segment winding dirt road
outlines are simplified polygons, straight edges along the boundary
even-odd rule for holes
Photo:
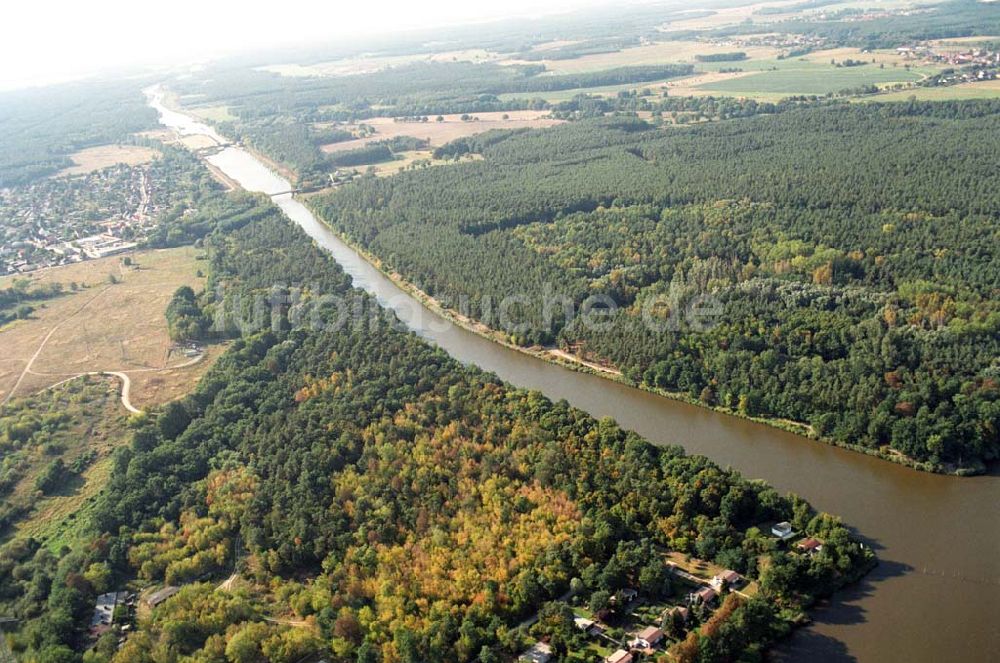
[[[31,368],[44,349],[46,344],[55,333],[65,324],[87,308],[95,301],[109,290],[110,286],[103,289],[93,297],[89,299],[75,311],[52,327],[46,335],[35,352],[28,361],[25,366],[14,385],[1,402],[0,400],[0,405],[4,405],[12,398],[27,375],[32,372]]]
[[[173,366],[158,368],[132,369],[127,372],[116,370],[102,370],[66,373],[46,373],[32,370],[33,366],[46,347],[47,343],[62,327],[85,311],[96,301],[110,290],[114,286],[108,285],[102,289],[63,319],[56,323],[46,334],[33,354],[28,360],[12,388],[0,402],[0,407],[9,402],[17,392],[28,375],[66,377],[61,380],[40,390],[36,393],[47,390],[86,375],[108,375],[120,379],[122,383],[121,396],[122,405],[131,413],[139,413],[143,411],[133,405],[130,398],[132,382],[128,373],[147,372],[159,372],[184,368],[200,362],[206,355],[201,354],[186,362]]]
[[[92,371],[82,373],[74,374],[67,378],[44,388],[37,393],[62,385],[86,375],[107,375],[119,378],[122,382],[121,401],[124,407],[129,411],[133,413],[140,413],[143,411],[134,407],[130,401],[131,379],[126,373],[117,371]],[[46,375],[37,373],[32,372],[33,375]]]
[[[43,388],[36,393],[48,390],[87,375],[106,375],[116,377],[122,381],[121,402],[128,411],[134,413],[141,413],[141,410],[133,406],[130,399],[131,379],[128,373],[121,371],[105,370],[103,371],[90,371],[86,372],[58,374],[29,371],[33,375],[43,376],[62,375],[68,376],[65,379]],[[200,362],[206,355],[201,354],[182,364],[160,368],[136,369],[128,372],[160,372],[185,368]]]

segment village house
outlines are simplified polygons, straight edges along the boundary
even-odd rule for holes
[[[166,586],[148,596],[145,600],[147,604],[150,608],[155,608],[180,591],[180,588],[172,586]]]
[[[721,573],[714,576],[711,581],[711,586],[719,592],[725,588],[733,588],[737,587],[742,583],[743,579],[737,572],[730,570],[726,570]]]
[[[661,643],[664,637],[663,631],[656,627],[647,627],[637,634],[630,644],[633,647],[639,649],[653,649]]]
[[[703,587],[698,590],[689,594],[688,596],[688,600],[691,605],[709,605],[717,598],[718,594],[715,590],[710,587]]]
[[[625,650],[619,649],[608,656],[604,658],[604,663],[633,663],[634,659],[633,655],[629,652]]]
[[[91,637],[96,638],[111,629],[114,619],[114,614],[117,607],[126,605],[126,601],[128,596],[126,591],[118,591],[99,595],[96,599],[89,630]]]
[[[821,551],[823,547],[822,542],[817,539],[812,537],[808,537],[800,541],[796,544],[796,549],[804,553],[812,555]]]
[[[99,595],[96,600],[91,621],[92,628],[102,625],[111,625],[113,618],[113,614],[117,601],[117,593],[112,592]]]
[[[668,615],[671,619],[686,625],[690,618],[690,611],[687,607],[681,606],[676,606],[669,610]]]
[[[518,660],[527,663],[548,663],[552,656],[552,648],[546,643],[540,641],[535,643],[532,647],[520,655]]]
[[[574,618],[574,623],[577,628],[591,636],[595,637],[600,635],[604,632],[604,628],[595,621],[582,617],[578,616]]]
[[[783,521],[772,526],[771,531],[772,535],[783,541],[786,541],[795,536],[795,532],[789,522]]]
[[[623,588],[610,597],[609,604],[617,606],[618,605],[628,605],[638,597],[638,590],[631,588]],[[602,618],[599,614],[597,618]]]

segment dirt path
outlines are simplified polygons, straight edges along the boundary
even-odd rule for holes
[[[60,381],[41,389],[38,393],[61,385],[86,375],[107,375],[119,378],[122,382],[121,400],[122,404],[129,412],[140,413],[143,411],[133,406],[130,399],[131,379],[127,372],[106,370],[104,371],[92,371],[70,374],[37,373],[33,371],[28,371],[33,375],[67,375],[66,379]],[[201,361],[205,355],[201,354],[186,362],[175,366],[169,366],[157,369],[135,369],[128,372],[158,372],[181,369],[191,366]]]
[[[0,403],[4,405],[10,401],[18,390],[24,380],[29,374],[41,376],[50,375],[65,375],[66,379],[45,387],[42,391],[65,383],[85,375],[108,375],[119,378],[122,382],[121,401],[124,407],[131,413],[141,413],[142,411],[134,406],[130,400],[131,384],[131,379],[125,371],[106,370],[90,371],[75,373],[46,373],[33,371],[32,367],[45,348],[48,342],[58,330],[85,310],[94,302],[110,290],[112,286],[108,285],[101,290],[62,320],[55,324],[47,333],[32,356],[28,360],[24,368],[11,389]],[[178,365],[159,368],[135,369],[128,372],[157,372],[185,368],[201,361],[205,355],[201,354],[188,361]]]
[[[120,378],[122,382],[121,401],[124,407],[129,411],[135,414],[141,413],[141,411],[133,406],[130,400],[131,380],[127,374],[120,372],[107,371],[103,374],[114,376]]]
[[[564,351],[560,349],[551,349],[547,352],[552,355],[561,359],[585,366],[598,371],[620,376],[622,371],[604,366],[599,364],[585,360],[577,356]]]
[[[26,376],[31,372],[31,367],[40,355],[46,344],[59,328],[72,319],[109,290],[110,286],[103,289],[87,301],[81,307],[59,322],[48,332],[31,358],[29,359],[14,385],[0,404],[1,405],[6,404],[14,395]]]
[[[129,412],[136,413],[141,413],[142,411],[134,407],[130,400],[131,380],[129,376],[123,372],[111,371],[92,371],[74,375],[47,387],[39,391],[45,391],[74,380],[85,375],[107,375],[119,378],[122,382],[121,400],[122,404]],[[36,373],[31,374],[38,375]]]
[[[306,627],[310,626],[309,622],[302,620],[295,620],[264,617],[263,620],[270,623],[299,627]]]
[[[227,579],[217,586],[216,591],[230,591],[235,583],[239,578],[239,573],[234,573],[227,578]]]

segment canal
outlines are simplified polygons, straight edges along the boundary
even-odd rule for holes
[[[923,473],[857,453],[815,442],[793,434],[655,395],[590,374],[573,371],[494,343],[439,317],[410,296],[343,242],[290,194],[271,196],[276,204],[330,254],[352,278],[355,286],[373,294],[381,304],[395,311],[410,329],[463,362],[491,371],[516,386],[539,390],[552,399],[563,399],[597,417],[609,416],[657,444],[675,444],[786,491],[802,495],[817,508],[841,516],[878,554],[881,563],[866,579],[813,610],[814,626],[799,630],[772,653],[778,661],[1000,661],[1000,474],[960,478]],[[228,147],[206,159],[247,190],[272,194],[291,190],[291,185],[242,148]],[[202,134],[224,142],[209,126],[164,107],[159,88],[146,91],[164,124],[182,134]]]

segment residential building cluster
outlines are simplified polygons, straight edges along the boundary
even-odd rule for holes
[[[721,606],[726,595],[731,592],[747,598],[760,591],[756,584],[732,569],[720,569],[704,561],[675,555],[664,562],[672,580],[669,596],[660,595],[655,591],[646,594],[633,587],[620,588],[611,598],[606,608],[593,612],[577,604],[573,609],[574,614],[573,625],[584,637],[592,651],[601,651],[600,657],[603,663],[635,663],[657,659],[675,643],[683,640],[689,630],[697,629]],[[793,554],[811,556],[821,554],[825,545],[820,539],[797,532],[791,523],[784,521],[770,524],[770,534],[780,546]],[[517,661],[523,663],[549,663],[555,657],[552,646],[544,640],[539,640],[522,652]]]
[[[46,178],[25,185],[0,189],[0,275],[26,273],[42,268],[63,265],[120,253],[135,248],[154,225],[158,214],[172,203],[174,196],[168,194],[168,174],[154,168],[155,163],[141,166],[120,165],[79,176]]]
[[[920,84],[928,86],[950,85],[995,80],[1000,76],[1000,50],[982,47],[963,50],[940,50],[928,43],[919,45],[899,47],[897,53],[907,59],[927,65],[945,66],[941,73],[929,78]]]

